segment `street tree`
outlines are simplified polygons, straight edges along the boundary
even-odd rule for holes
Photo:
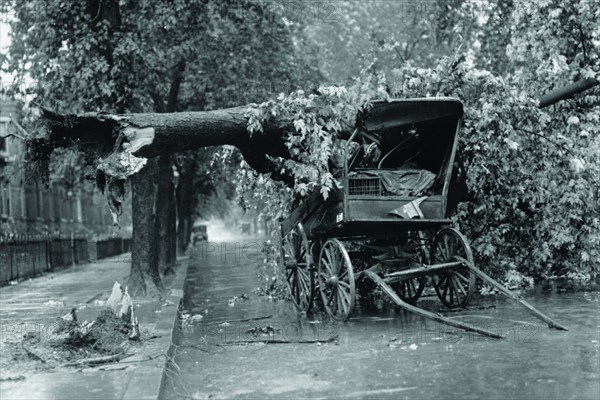
[[[11,46],[7,59],[7,70],[15,74],[15,86],[32,79],[31,94],[35,101],[60,112],[101,111],[118,113],[135,112],[171,112],[189,109],[209,109],[223,106],[227,101],[241,104],[249,99],[235,99],[231,94],[253,94],[260,100],[275,91],[270,82],[283,82],[282,89],[298,82],[307,82],[318,75],[297,53],[292,37],[293,26],[289,26],[265,4],[249,1],[140,1],[90,0],[75,4],[45,0],[14,3],[15,19],[11,25]],[[174,260],[173,242],[175,190],[173,181],[172,154],[166,154],[157,161],[151,159],[132,180],[134,199],[134,227],[130,284],[133,293],[161,293],[160,269],[169,270]],[[103,174],[97,174],[99,186],[111,192],[111,209],[118,214],[120,204],[114,183]],[[178,192],[179,205],[189,202],[192,191],[182,187]],[[180,223],[185,218],[189,222],[193,211],[180,208]],[[179,183],[188,184],[183,178]]]

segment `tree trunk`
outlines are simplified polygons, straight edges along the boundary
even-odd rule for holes
[[[131,155],[148,158],[191,150],[203,147],[229,144],[240,148],[249,165],[261,173],[271,173],[272,178],[281,180],[291,186],[294,181],[291,176],[284,174],[266,155],[287,158],[291,157],[285,144],[286,132],[294,131],[292,121],[276,120],[263,124],[263,132],[256,132],[250,135],[247,130],[248,117],[246,106],[221,110],[196,112],[129,114],[117,115],[97,113],[90,113],[77,116],[56,114],[47,110],[43,110],[49,131],[45,138],[32,140],[29,144],[33,158],[41,159],[48,153],[48,149],[71,146],[76,142],[79,149],[85,152],[98,162],[103,164],[101,170],[117,179],[126,179],[136,172],[135,168],[123,164],[123,159],[129,160]]]
[[[165,275],[174,273],[174,258],[172,254],[172,238],[176,233],[172,231],[172,219],[175,212],[176,203],[175,200],[175,188],[173,180],[172,158],[171,154],[158,157],[158,190],[156,210],[158,215],[156,220],[158,232],[158,237],[157,242],[159,271]]]
[[[184,254],[189,245],[191,234],[191,229],[193,222],[193,192],[194,176],[196,172],[196,162],[194,157],[189,157],[182,163],[184,164],[180,171],[179,182],[176,191],[178,218],[177,239],[178,237],[178,254]]]
[[[135,296],[160,296],[164,289],[160,278],[157,253],[156,239],[158,235],[156,220],[156,210],[158,187],[158,163],[156,159],[150,159],[144,168],[131,177],[132,193],[132,220],[133,224],[132,253],[132,262],[128,285],[130,293]]]

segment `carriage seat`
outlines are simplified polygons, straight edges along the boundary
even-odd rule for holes
[[[349,195],[363,195],[386,196],[392,195],[401,196],[421,196],[431,189],[435,181],[436,175],[430,171],[423,169],[401,169],[393,170],[371,169],[359,170],[351,171],[349,175]]]

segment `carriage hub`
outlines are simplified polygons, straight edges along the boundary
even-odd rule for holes
[[[328,286],[337,286],[339,281],[339,278],[335,275],[334,275],[329,278],[328,278],[326,282]]]

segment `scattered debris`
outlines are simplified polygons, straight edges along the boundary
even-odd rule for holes
[[[264,316],[252,318],[242,319],[232,320],[228,320],[222,323],[218,323],[222,326],[227,326],[232,323],[240,323],[254,321],[268,319],[273,317],[272,313],[271,315]]]
[[[124,294],[124,292],[121,285],[117,282],[115,282],[113,286],[111,294],[106,302],[106,307],[111,309],[116,313],[117,311],[118,305],[122,298]]]
[[[105,293],[101,292],[100,292],[85,302],[88,304],[93,303],[95,304],[93,305],[97,305],[98,299],[100,299],[103,295]],[[99,300],[103,303],[105,302],[103,301]]]
[[[56,323],[48,330],[25,332],[13,341],[5,341],[1,352],[9,357],[0,357],[0,368],[6,372],[9,368],[18,367],[14,374],[36,371],[45,371],[65,367],[82,367],[115,363],[137,352],[131,343],[142,340],[138,319],[134,315],[134,304],[126,288],[116,282],[108,299],[103,302],[97,295],[88,300],[88,302],[100,303],[104,306],[94,320],[80,320],[78,311],[89,306],[85,303],[79,308],[73,308],[56,318]],[[44,304],[51,307],[65,304],[54,299]],[[143,332],[143,341],[151,336],[151,332]]]
[[[65,305],[65,303],[61,301],[54,300],[50,300],[44,303],[43,302],[43,306],[48,307],[64,307]]]
[[[182,313],[180,316],[181,325],[182,329],[188,329],[192,327],[193,323],[201,320],[204,318],[203,315],[199,314],[195,314],[193,315],[189,313]]]
[[[257,326],[250,328],[246,330],[246,333],[249,333],[255,336],[262,335],[260,334],[265,335],[272,336],[277,333],[281,331],[280,329],[276,330],[275,329],[272,325],[266,325],[262,327]]]
[[[33,350],[28,347],[29,346],[23,345],[22,347],[27,353],[29,355],[33,358],[42,362],[42,363],[46,363],[47,361],[42,356],[38,354]]]
[[[109,356],[89,358],[77,360],[78,361],[63,364],[63,366],[76,366],[93,365],[97,365],[118,362],[127,357],[131,356],[133,354],[127,354],[120,353],[116,354],[110,355]]]
[[[12,376],[4,378],[5,377],[0,377],[0,382],[16,382],[21,381],[26,379],[25,376],[21,375],[16,375],[18,376]]]
[[[337,335],[327,339],[313,340],[281,340],[277,339],[259,340],[254,340],[242,341],[244,340],[226,341],[222,342],[222,344],[227,345],[253,344],[315,344],[319,345],[324,343],[328,343],[337,342],[338,337]]]
[[[235,296],[232,298],[228,300],[228,305],[231,307],[233,307],[237,301],[242,300],[248,300],[251,298],[245,293],[243,293],[239,296]]]

